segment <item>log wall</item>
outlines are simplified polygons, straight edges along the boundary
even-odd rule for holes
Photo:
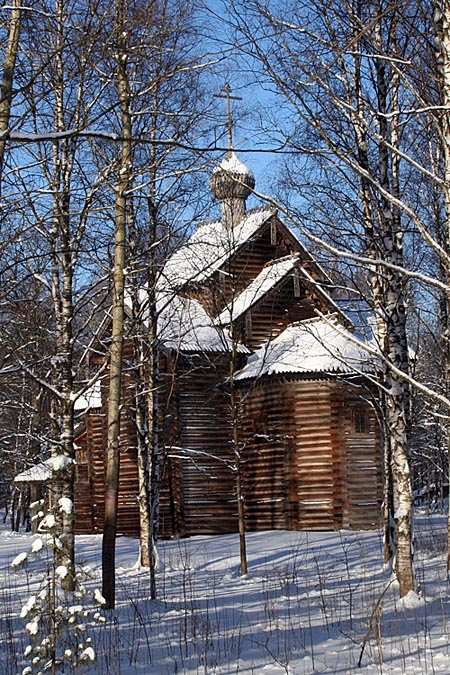
[[[215,358],[213,365],[207,361],[203,356],[182,357],[178,372],[177,387],[180,459],[180,487],[183,520],[182,533],[186,535],[234,532],[237,526],[237,511],[234,493],[234,475],[231,468],[233,460],[231,441],[230,399],[223,384],[229,371],[228,355]]]
[[[95,532],[95,517],[92,497],[93,487],[90,478],[90,472],[88,459],[87,440],[86,428],[82,432],[77,438],[74,493],[75,507],[75,530],[77,534],[89,534]]]
[[[230,400],[223,385],[229,370],[228,355],[221,354],[216,356],[180,355],[172,361],[164,356],[160,376],[159,403],[160,421],[159,438],[161,455],[160,518],[160,536],[165,537],[236,531],[236,509],[234,495],[234,475],[230,467],[233,459],[231,451]],[[77,438],[77,481],[76,485],[77,533],[102,532],[104,516],[104,497],[106,462],[106,392],[103,390],[103,406],[101,410],[89,411],[84,417],[84,431]],[[121,413],[119,498],[118,503],[118,533],[129,536],[139,536],[137,433],[134,420],[134,403],[132,397],[132,378],[130,374],[124,376],[123,388],[124,402]]]
[[[255,387],[250,394],[243,399],[241,417],[243,487],[247,524],[248,530],[287,529],[291,527],[290,509],[291,491],[293,481],[289,469],[290,453],[295,431],[292,419],[288,385],[271,382],[265,385]]]
[[[289,324],[317,316],[315,308],[323,312],[327,311],[325,303],[319,299],[313,300],[312,296],[313,292],[308,282],[301,281],[299,298],[294,296],[294,284],[292,276],[289,276],[256,303],[236,323],[241,341],[252,350],[256,350],[266,342],[277,337]],[[250,315],[250,321],[246,320],[246,315]]]
[[[307,530],[330,530],[342,528],[365,529],[379,525],[382,484],[380,445],[376,418],[370,406],[360,397],[358,388],[331,380],[302,380],[273,378],[264,380],[243,394],[239,419],[243,480],[248,530],[290,529]],[[235,475],[231,469],[233,461],[229,395],[220,383],[225,380],[228,364],[222,356],[213,366],[200,356],[179,357],[176,366],[176,393],[173,387],[170,401],[166,402],[165,417],[171,421],[170,441],[163,456],[163,476],[160,501],[162,537],[233,532],[237,530],[237,513],[235,497]],[[78,449],[76,492],[76,533],[102,532],[104,508],[105,413],[91,412],[86,415],[84,432],[77,440]],[[138,536],[139,528],[136,436],[130,409],[124,409],[122,421],[118,532],[130,536]],[[355,414],[366,415],[367,428],[363,434],[355,428]]]
[[[225,263],[221,269],[226,274],[214,273],[208,283],[190,291],[189,296],[200,301],[212,315],[217,315],[231,298],[245,288],[259,274],[266,263],[273,260],[297,251],[300,247],[294,238],[281,231],[283,228],[275,218],[271,218],[262,228],[255,239],[251,239],[241,247],[236,254]],[[277,230],[276,242],[272,242],[271,231],[272,222]]]
[[[348,385],[344,387],[331,380],[283,380],[276,378],[259,384],[244,395],[242,435],[245,446],[244,454],[246,506],[249,529],[285,528],[303,530],[330,530],[346,527],[364,529],[378,525],[382,490],[380,450],[374,415],[369,405],[358,397],[358,390]],[[354,410],[365,412],[369,421],[368,433],[358,433],[354,430]]]
[[[347,393],[345,406],[343,410],[342,423],[345,441],[344,450],[345,454],[343,482],[345,498],[343,514],[343,527],[351,529],[361,529],[380,526],[381,517],[380,505],[382,498],[383,477],[382,472],[382,457],[379,427],[374,411],[370,407],[361,405],[361,401]],[[367,433],[359,433],[355,431],[355,413],[366,413],[368,428]]]

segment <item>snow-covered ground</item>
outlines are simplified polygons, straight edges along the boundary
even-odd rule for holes
[[[278,531],[248,534],[249,577],[238,577],[238,536],[195,537],[185,540],[163,542],[160,547],[161,562],[158,578],[159,601],[148,601],[148,572],[136,569],[137,541],[121,538],[118,544],[118,609],[107,615],[107,623],[91,631],[99,658],[91,672],[116,674],[231,673],[279,674],[343,673],[450,673],[450,601],[445,566],[445,519],[441,516],[416,518],[416,568],[423,600],[413,596],[400,603],[394,582],[379,600],[391,577],[383,567],[381,536],[376,532],[305,533]],[[15,534],[0,530],[0,674],[14,675],[23,668],[22,651],[28,642],[18,612],[35,586],[37,577],[28,570],[12,571],[9,564],[16,555],[29,547],[31,535]],[[98,536],[77,537],[78,561],[92,565],[99,575],[101,540]],[[370,623],[372,628],[359,669],[357,664]]]

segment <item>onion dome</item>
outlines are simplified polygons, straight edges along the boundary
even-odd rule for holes
[[[245,201],[255,187],[255,180],[251,171],[241,162],[233,151],[229,151],[226,156],[217,167],[214,168],[211,180],[211,189],[216,199],[220,201],[230,199],[239,199]]]

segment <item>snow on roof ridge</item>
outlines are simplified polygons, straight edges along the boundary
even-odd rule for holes
[[[300,252],[294,252],[281,257],[272,259],[266,262],[263,268],[264,269],[270,267],[274,265],[290,259],[299,259],[300,257]]]
[[[210,226],[214,224],[220,224],[221,220],[217,218],[213,218],[215,219],[209,219],[199,222],[196,228],[195,232],[197,232],[201,229],[207,226]],[[194,235],[190,235],[192,236],[183,244],[183,246],[187,244],[189,241],[189,239]]]
[[[14,482],[45,482],[51,477],[52,459],[51,457],[30,466],[18,474],[13,478]]]
[[[159,345],[164,349],[172,349],[182,352],[231,352],[233,348],[232,341],[228,331],[217,326],[204,307],[198,300],[177,294],[168,293],[159,291],[156,301],[157,315],[157,337]],[[139,298],[141,305],[141,319],[145,325],[148,318],[148,297],[146,287],[144,286],[139,289]],[[248,353],[248,349],[243,345],[238,345],[238,352]],[[126,292],[125,299],[126,307],[130,307],[130,296]]]
[[[293,327],[315,322],[326,322],[339,324],[339,321],[337,320],[338,312],[334,312],[324,315],[319,315],[305,319],[301,319],[297,321],[292,322],[285,328]]]
[[[365,342],[356,337],[338,321],[333,313],[331,316],[320,316],[290,324],[273,340],[264,344],[249,358],[246,366],[236,373],[236,379],[241,380],[286,373],[301,375],[316,373],[336,375],[342,373],[359,375],[374,371],[375,358],[365,347]]]
[[[215,225],[223,225],[223,219],[219,218],[211,218],[204,220],[200,221],[196,226],[195,230],[191,236],[186,241],[181,248],[188,244],[191,238],[201,229],[208,226]],[[247,217],[260,212],[271,211],[273,216],[277,212],[277,208],[270,205],[264,204],[246,210],[243,220],[237,224],[238,227]]]
[[[247,211],[244,217],[232,230],[228,230],[222,221],[213,221],[198,227],[188,240],[167,260],[161,274],[162,284],[166,284],[169,289],[172,285],[172,290],[178,289],[190,282],[201,282],[207,279],[224,264],[224,262],[237,252],[237,250],[254,236],[269,218],[277,212],[272,208],[265,206]]]
[[[74,405],[74,410],[77,412],[82,411],[86,411],[90,409],[102,408],[101,383],[100,379],[96,379],[86,391],[82,394],[76,398]]]
[[[222,331],[217,327],[200,302],[194,299],[175,296],[158,316],[158,337],[163,347],[175,349],[184,352],[225,352],[232,351],[233,346],[228,331]],[[238,348],[239,352],[249,352],[244,346]]]
[[[297,254],[292,254],[274,260],[264,266],[259,273],[232,301],[219,315],[216,320],[220,324],[228,324],[235,320],[263,298],[284,279],[296,266],[298,258]]]

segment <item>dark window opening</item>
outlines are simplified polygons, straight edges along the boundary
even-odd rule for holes
[[[251,311],[248,311],[245,316],[245,334],[248,339],[251,339],[252,335],[252,318]]]
[[[270,227],[270,233],[271,245],[275,246],[277,243],[277,228],[276,223],[272,220]]]
[[[301,297],[301,293],[300,280],[298,270],[294,270],[293,278],[294,288],[294,296],[295,298],[299,298]]]
[[[364,411],[355,411],[354,416],[354,429],[356,433],[365,434],[369,433],[369,423],[368,414]]]

